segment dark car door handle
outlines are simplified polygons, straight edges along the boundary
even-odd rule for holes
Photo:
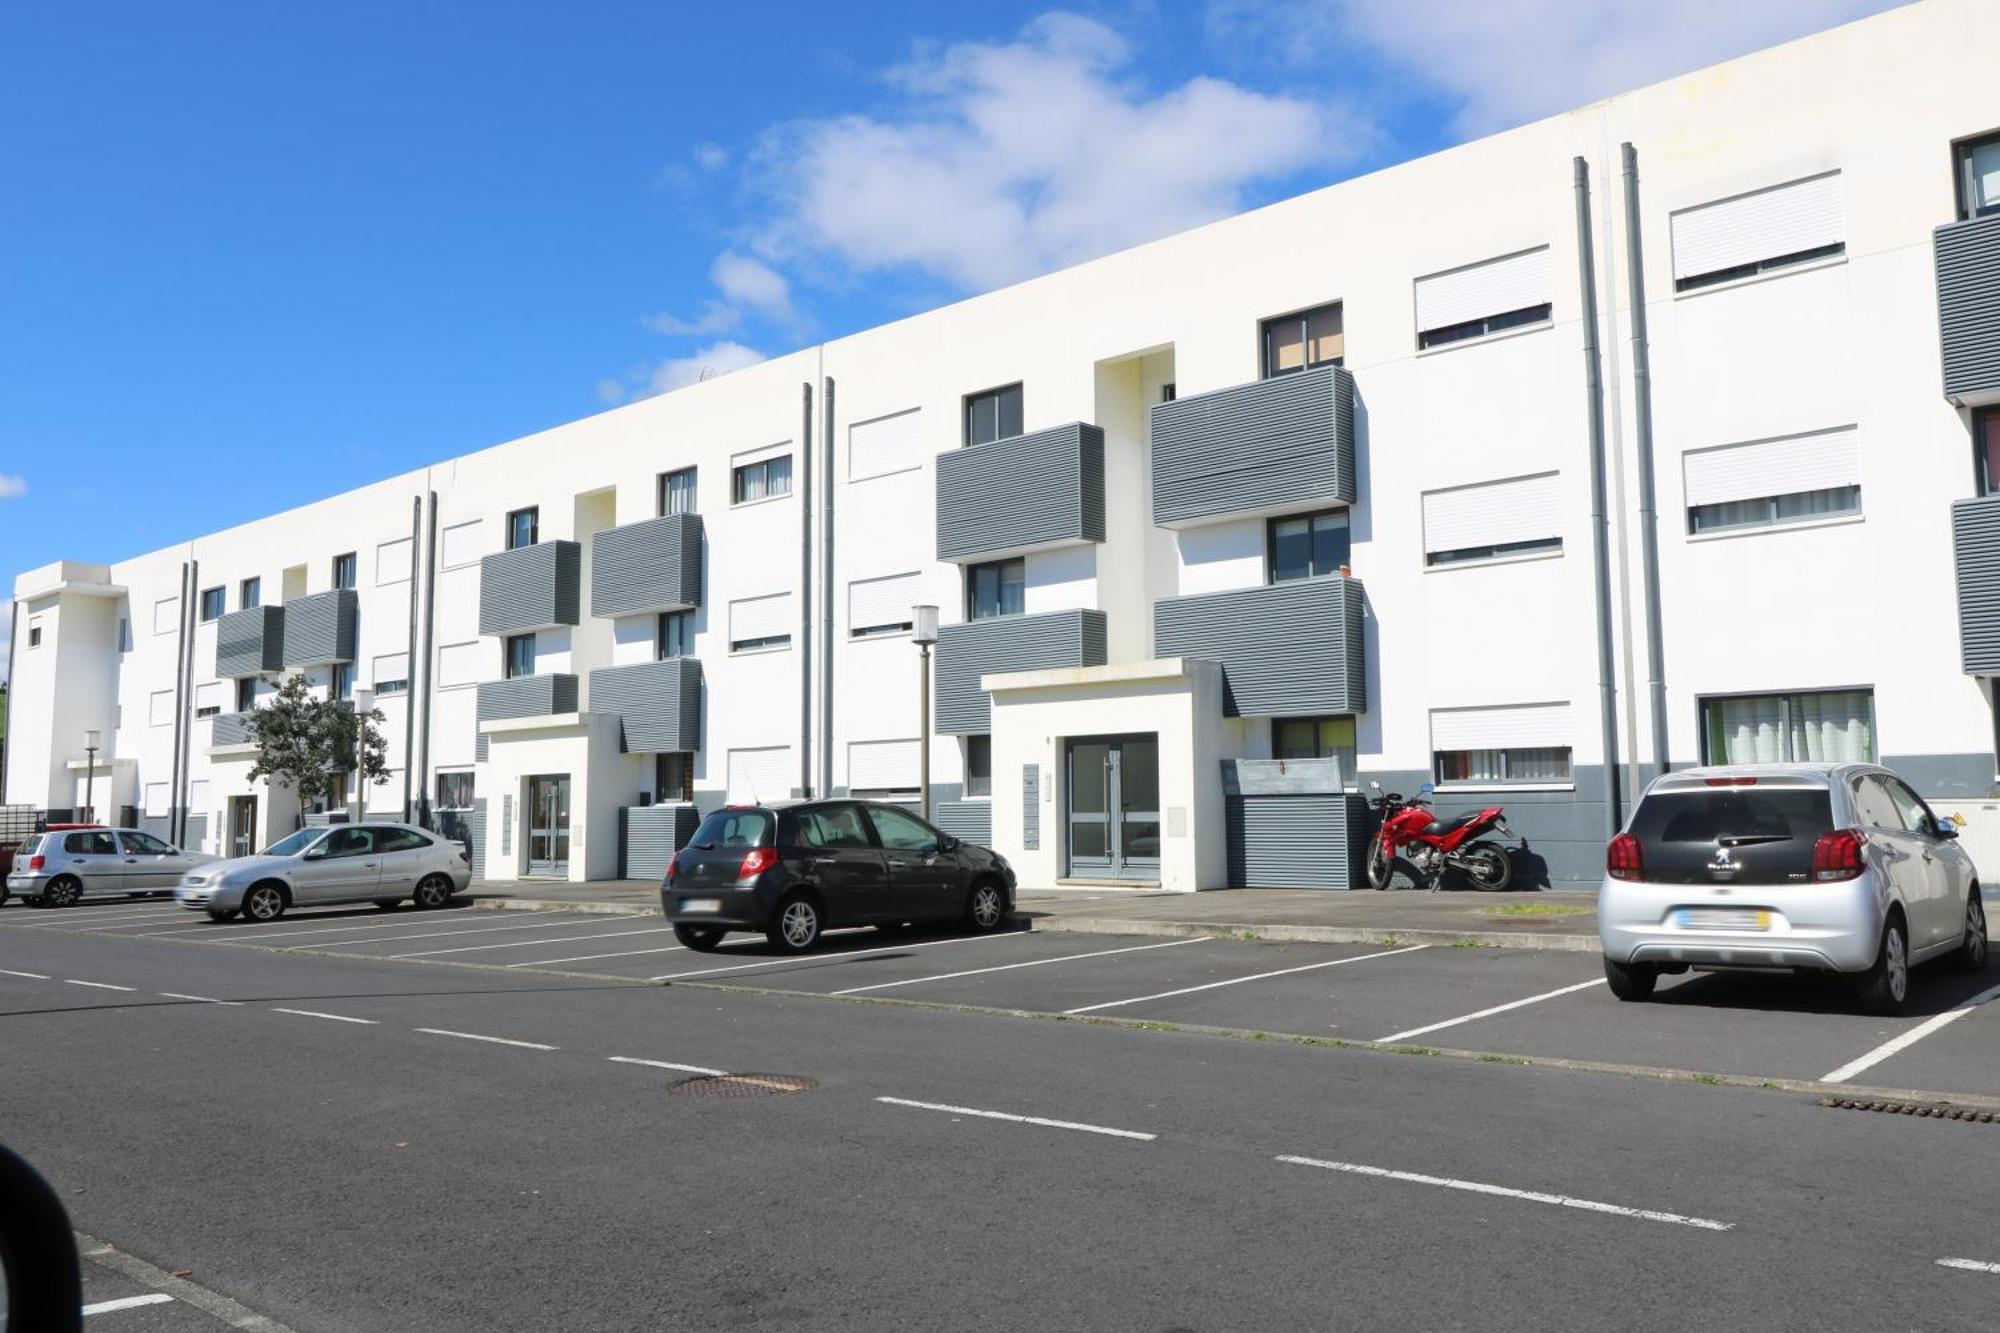
[[[837,858],[832,856],[818,856],[813,858],[811,863],[817,865],[829,865],[837,863]]]
[[[125,859],[125,864],[137,864],[137,858],[129,857]]]
[[[890,868],[905,868],[907,864],[904,860],[898,859],[890,859],[887,863]]]

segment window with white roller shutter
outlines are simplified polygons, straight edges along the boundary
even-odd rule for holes
[[[164,817],[170,813],[170,784],[165,782],[144,783],[143,796],[143,813],[148,817]]]
[[[1559,512],[1559,474],[1553,472],[1425,492],[1422,496],[1426,565],[1437,566],[1464,562],[1557,553],[1563,550]]]
[[[849,588],[849,632],[852,639],[908,633],[912,628],[913,608],[921,598],[920,574],[913,572],[850,582]]]
[[[165,726],[173,723],[174,701],[174,690],[153,691],[149,698],[149,724],[153,726]]]
[[[195,692],[195,716],[199,718],[216,716],[220,713],[224,700],[224,688],[221,682],[208,682],[197,686]]]
[[[1674,212],[1670,219],[1676,291],[1685,291],[1844,254],[1845,223],[1843,177],[1838,170]]]
[[[793,621],[792,593],[785,592],[766,596],[730,601],[729,606],[730,651],[735,652],[767,651],[790,647]]]
[[[153,624],[153,631],[156,635],[177,633],[180,627],[180,602],[178,597],[157,600],[154,605]]]
[[[477,563],[484,553],[482,549],[481,520],[476,519],[445,527],[440,534],[440,566],[445,569]]]
[[[1861,512],[1858,430],[1845,428],[1689,451],[1682,456],[1689,532],[1695,534],[1771,526],[1856,515]]]
[[[734,749],[727,753],[728,790],[726,798],[730,803],[761,802],[789,798],[796,774],[790,745],[778,747]]]
[[[920,742],[915,739],[849,742],[848,790],[850,795],[891,799],[916,796],[920,785]]]
[[[374,658],[372,680],[374,690],[378,695],[404,693],[409,690],[409,658],[407,652],[379,655]]]
[[[412,574],[412,542],[408,537],[378,544],[377,553],[377,584],[382,585],[408,581]]]
[[[483,678],[484,655],[481,642],[472,642],[442,645],[438,651],[437,674],[437,686],[441,689],[475,684]]]
[[[849,427],[848,481],[858,481],[913,470],[924,463],[921,410],[913,409],[892,415],[854,424]]]
[[[1416,279],[1415,296],[1419,348],[1427,348],[1477,338],[1508,329],[1548,322],[1552,313],[1552,286],[1547,245]]]
[[[1440,788],[1492,785],[1569,785],[1572,781],[1570,704],[1563,702],[1431,710],[1431,733],[1434,779]]]

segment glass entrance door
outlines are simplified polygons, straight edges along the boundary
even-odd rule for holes
[[[527,873],[532,876],[566,876],[568,871],[570,828],[570,779],[566,774],[530,777],[528,806]]]
[[[228,857],[251,856],[257,849],[257,798],[253,796],[234,796],[229,798]]]
[[[1074,739],[1067,746],[1067,842],[1069,874],[1084,877],[1157,879],[1160,859],[1160,826],[1157,735],[1145,735]]]

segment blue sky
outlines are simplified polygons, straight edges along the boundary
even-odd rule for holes
[[[0,578],[53,559],[115,560],[672,387],[696,377],[1108,251],[1889,6],[1881,0],[1319,0],[1162,0],[1048,5],[607,3],[126,3],[14,0],[0,19],[0,383]]]

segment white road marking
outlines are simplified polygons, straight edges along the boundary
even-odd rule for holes
[[[292,1015],[318,1018],[355,1024],[376,1025],[379,1021],[362,1018],[315,1011],[278,1007],[273,1006],[273,1011]]]
[[[882,1096],[875,1099],[878,1103],[1016,1123],[1033,1125],[1143,1141],[1152,1141],[1158,1138],[1155,1134],[1053,1119]]]
[[[1736,1224],[1655,1210],[1628,1207],[1563,1195],[1524,1190],[1452,1178],[1433,1176],[1354,1163],[1282,1155],[1274,1159],[1280,1162],[1391,1180],[1428,1185],[1469,1192],[1714,1231],[1731,1231]]]
[[[1965,1016],[1974,1009],[2000,996],[2000,986],[1995,986],[1970,997],[1951,1010],[1934,1016],[1850,1062],[1824,1075],[1821,1082],[1842,1083],[1924,1039]]]
[[[663,952],[685,951],[684,946],[676,945],[650,949],[567,957],[545,960],[537,960],[507,965],[512,968],[528,968],[546,966],[562,963],[655,954]]]
[[[838,962],[847,958],[927,947],[997,941],[1024,936],[1027,932],[1009,931],[994,934],[958,937],[867,949],[846,950],[835,953],[791,955],[767,958],[757,962],[652,977],[647,980],[656,982],[697,977],[804,962]]]
[[[1418,951],[1431,946],[1417,945],[1384,951],[1341,958],[1190,987],[1149,995],[1085,1006],[1064,1011],[1065,1015],[1073,1015],[1169,998],[1281,976]]]
[[[81,1312],[86,1317],[101,1314],[171,1302],[175,1297],[163,1292],[156,1292],[84,1305]]]
[[[1374,1039],[1383,1043],[1393,1043],[1491,1016],[1605,984],[1602,976],[1591,980],[1522,999],[1484,1009],[1458,1017]]]
[[[389,955],[384,956],[392,960],[427,957],[464,952],[540,946],[597,939],[608,939],[647,934],[668,933],[673,930],[671,926],[634,930],[625,930],[593,935],[562,937],[544,940],[540,939],[489,945],[457,946],[448,948]]]
[[[292,918],[283,923],[288,929],[273,930],[251,923],[233,924],[225,928],[213,923],[157,933],[206,933],[221,938],[240,938],[253,941],[313,935],[363,933],[406,928],[436,923],[436,917],[418,921],[403,915],[373,920],[349,920],[337,925],[320,925],[309,928],[294,928],[299,921],[325,921],[325,917]],[[475,928],[485,932],[545,928],[574,924],[571,915],[534,913],[534,919],[522,923]],[[434,933],[476,933],[470,930]]]
[[[172,998],[195,1002],[228,1006],[239,1006],[242,1002],[228,1001],[199,995],[165,992],[160,992],[163,997]]]
[[[909,979],[880,983],[831,992],[831,996],[845,996],[904,986],[1064,962],[1167,948],[1204,941],[1212,937],[1192,937],[1160,943],[1060,956]]]
[[[130,993],[136,991],[134,987],[95,982],[86,980],[64,979],[65,983],[85,987]]]
[[[556,1046],[458,1031],[427,1028],[417,1028],[417,1032],[458,1038],[508,1046],[545,1051],[558,1050]]]
[[[53,978],[46,975],[6,969],[0,969],[0,975],[4,975],[27,979],[49,980]]]
[[[142,912],[109,914],[95,913],[79,918],[61,917],[55,920],[43,920],[32,923],[22,923],[21,929],[52,930],[71,933],[121,923],[131,924],[163,919],[174,919],[166,909],[157,908]]]
[[[1989,1262],[1962,1258],[1946,1257],[1936,1261],[1937,1266],[1967,1271],[2000,1274],[2000,1263]]]
[[[693,1074],[719,1077],[726,1076],[727,1071],[676,1063],[631,1057],[613,1056],[606,1059],[611,1062],[643,1066]]]

